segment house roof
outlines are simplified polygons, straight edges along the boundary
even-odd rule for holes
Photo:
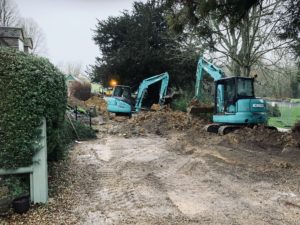
[[[33,42],[31,38],[25,38],[24,41],[24,46],[27,47],[31,48],[32,50],[33,46]]]
[[[23,40],[24,40],[24,33],[22,28],[10,27],[0,27],[0,39],[1,37],[4,38],[17,38]]]
[[[75,77],[70,74],[67,76],[66,76],[65,80],[69,81],[74,80],[75,80]]]
[[[81,83],[82,81],[76,77],[70,74],[65,77],[65,81],[77,81]]]

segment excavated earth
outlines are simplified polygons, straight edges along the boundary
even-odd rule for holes
[[[51,194],[49,205],[33,207],[27,214],[19,216],[15,214],[3,220],[3,224],[19,224],[20,220],[24,224],[99,224],[103,225],[134,224],[142,225],[151,224],[246,224],[283,224],[299,224],[300,212],[300,133],[281,133],[261,127],[250,129],[246,128],[224,136],[203,132],[203,126],[208,122],[192,118],[183,113],[167,111],[140,113],[131,119],[115,117],[105,124],[98,127],[98,139],[75,144],[66,163],[57,165],[56,171],[60,170],[49,184],[56,186],[58,191]]]

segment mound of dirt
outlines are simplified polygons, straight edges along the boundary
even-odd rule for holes
[[[292,129],[293,132],[295,133],[299,133],[300,135],[300,121],[299,121],[296,123],[295,124]]]
[[[97,96],[92,96],[91,98],[84,102],[84,104],[88,107],[96,107],[97,111],[101,113],[101,114],[106,113],[107,113],[107,104],[105,100],[104,99]]]
[[[291,155],[300,153],[300,133],[296,132],[288,133],[283,133],[276,130],[269,129],[263,126],[257,126],[252,129],[247,127],[235,131],[235,132],[222,136],[204,131],[203,127],[209,123],[205,120],[194,117],[190,117],[187,113],[176,111],[167,108],[163,110],[143,112],[137,114],[131,119],[125,119],[114,124],[108,133],[112,134],[121,135],[127,137],[138,136],[142,136],[148,133],[154,134],[162,136],[166,136],[175,132],[182,134],[185,145],[198,146],[215,146],[217,145],[237,149],[243,148],[252,151],[263,151],[273,155],[280,155],[284,153]],[[184,142],[178,141],[179,144]]]
[[[207,104],[200,102],[199,101],[194,99],[190,102],[188,107],[187,110],[188,113],[193,116],[203,116],[203,114],[212,113],[213,113],[214,109],[214,106],[212,105]]]
[[[75,106],[84,108],[87,106],[83,103],[85,102],[78,99],[73,96],[69,96],[68,99],[68,105],[73,106],[71,107],[75,107]]]
[[[291,156],[294,155],[299,155],[300,151],[300,135],[293,133],[285,133],[279,132],[275,130],[271,130],[262,126],[260,126],[253,129],[247,128],[239,129],[234,132],[224,136],[221,136],[219,144],[227,147],[240,149],[242,148],[247,149],[251,151],[257,151],[266,152],[271,155],[281,155],[283,154]]]
[[[198,126],[203,127],[205,123],[203,120],[195,119],[191,119],[186,113],[178,111],[173,111],[167,107],[166,109],[158,111],[153,111],[141,112],[133,116],[133,118],[128,120],[124,120],[113,126],[110,133],[117,134],[121,133],[127,136],[136,136],[145,135],[146,133],[150,133],[159,135],[164,136],[175,131],[184,131],[188,130],[192,127]]]
[[[102,98],[98,96],[93,96],[87,100],[86,101],[82,101],[73,96],[70,96],[68,99],[68,104],[72,106],[79,106],[86,109],[93,107],[96,107],[97,111],[103,113],[103,112],[107,112],[107,105],[106,101]]]
[[[73,107],[78,106],[76,107],[80,107],[86,110],[88,110],[95,107],[96,111],[95,110],[96,115],[99,115],[99,113],[102,117],[102,119],[108,120],[109,116],[107,109],[107,105],[106,101],[102,98],[98,96],[93,96],[89,99],[86,101],[82,101],[78,99],[73,96],[69,96],[68,100],[68,104]]]

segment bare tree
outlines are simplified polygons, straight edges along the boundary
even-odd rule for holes
[[[6,27],[10,26],[14,26],[18,23],[19,19],[19,12],[17,6],[13,1],[14,0],[0,0],[0,26]]]
[[[45,36],[42,30],[38,25],[34,19],[30,18],[21,18],[17,6],[13,0],[0,0],[0,26],[7,27],[22,27],[24,31],[26,37],[30,37],[32,39],[33,43],[33,47],[32,52],[36,54],[39,54],[47,52],[46,51]]]
[[[46,47],[46,43],[45,36],[43,30],[39,26],[34,19],[30,18],[21,18],[18,24],[18,26],[23,28],[26,37],[30,37],[32,39],[33,43],[33,47],[32,52],[36,54],[39,54],[46,53],[47,49]]]
[[[293,54],[282,53],[283,50],[273,51],[273,58],[270,62],[265,60],[261,60],[257,62],[254,68],[256,72],[260,75],[257,80],[257,89],[256,87],[257,93],[261,96],[266,96],[280,98],[295,98],[299,96],[300,92],[297,81],[297,75],[298,69],[295,61],[293,58]]]
[[[69,62],[65,63],[60,63],[57,65],[59,69],[63,72],[68,75],[70,75],[70,74],[76,77],[79,77],[82,73],[82,65],[81,63],[73,62]]]
[[[244,15],[238,19],[230,14],[224,14],[220,11],[214,10],[202,16],[200,12],[204,10],[201,6],[200,1],[180,1],[186,3],[179,3],[181,7],[172,7],[173,18],[174,22],[171,20],[176,26],[176,21],[184,24],[184,29],[196,31],[201,40],[201,45],[206,48],[206,53],[226,65],[230,72],[236,75],[250,76],[251,67],[264,58],[272,59],[270,52],[288,47],[290,41],[282,41],[277,38],[277,33],[280,28],[280,16],[284,8],[285,0],[265,0],[260,4],[254,4],[249,10],[245,11]],[[189,10],[185,7],[189,7],[189,2],[193,7]],[[222,17],[220,20],[220,13]]]
[[[211,17],[210,20],[210,26],[213,32],[213,39],[217,43],[213,46],[213,50],[223,57],[229,63],[228,68],[234,75],[240,75],[249,76],[252,66],[260,60],[272,60],[272,56],[271,52],[289,47],[289,41],[281,41],[276,38],[276,33],[278,29],[280,18],[278,15],[279,11],[283,9],[282,4],[281,6],[282,0],[271,0],[267,1],[264,1],[262,5],[253,6],[245,17],[239,22],[238,26],[232,26],[233,22],[227,17],[220,23],[219,23]]]

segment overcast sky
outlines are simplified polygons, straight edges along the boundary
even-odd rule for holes
[[[97,22],[96,18],[102,20],[108,18],[108,16],[116,16],[120,15],[120,12],[126,9],[131,11],[133,0],[14,0],[17,4],[22,17],[30,17],[34,19],[44,31],[46,37],[47,47],[47,57],[55,64],[69,62],[82,63],[84,67],[89,64],[94,64],[95,60],[95,57],[100,55],[98,48],[94,43],[92,39],[93,33],[92,29],[94,29]]]

